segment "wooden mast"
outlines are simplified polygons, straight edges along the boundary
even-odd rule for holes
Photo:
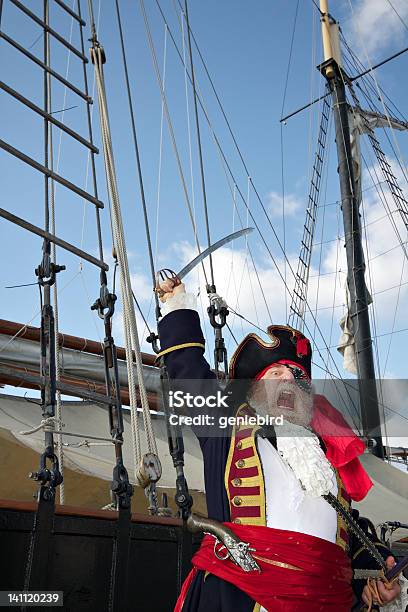
[[[329,13],[328,0],[320,0],[324,61],[319,68],[329,84],[332,93],[339,175],[348,273],[348,285],[351,299],[350,314],[353,325],[358,377],[363,433],[372,452],[379,457],[384,458],[384,450],[382,441],[373,352],[365,277],[365,263],[362,242],[360,218],[356,194],[353,168],[345,84],[348,78],[341,65],[338,25]]]

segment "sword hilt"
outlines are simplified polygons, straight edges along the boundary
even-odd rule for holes
[[[166,292],[161,288],[160,284],[170,280],[173,284],[173,288],[181,284],[181,280],[177,274],[173,270],[164,268],[156,272],[155,279],[155,285],[153,289],[158,295],[161,299]]]

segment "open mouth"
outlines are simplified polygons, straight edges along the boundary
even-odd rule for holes
[[[278,407],[279,408],[289,410],[294,410],[295,402],[295,398],[293,393],[289,391],[284,391],[280,393],[277,403]]]

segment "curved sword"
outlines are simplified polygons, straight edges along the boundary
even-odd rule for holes
[[[221,247],[228,243],[252,232],[254,228],[253,227],[249,227],[240,230],[228,235],[214,243],[204,250],[187,264],[181,271],[176,274],[180,280],[185,276],[208,256]]]

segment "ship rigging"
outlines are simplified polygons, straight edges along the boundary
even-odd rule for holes
[[[210,164],[205,148],[212,140],[231,202],[232,232],[254,226],[258,242],[245,238],[245,245],[210,253],[194,277],[206,323],[207,342],[215,371],[221,379],[228,376],[228,352],[239,334],[250,325],[265,334],[267,324],[285,313],[288,323],[309,333],[317,358],[314,366],[334,381],[338,404],[367,442],[371,454],[364,461],[378,483],[392,482],[381,520],[400,520],[399,499],[408,486],[393,470],[393,463],[406,461],[406,447],[396,448],[385,429],[392,413],[405,425],[408,413],[391,405],[381,378],[386,374],[394,336],[407,330],[397,330],[398,310],[406,282],[408,207],[401,185],[407,182],[406,169],[395,132],[408,129],[408,123],[379,84],[374,71],[385,62],[360,61],[322,0],[312,19],[322,21],[324,61],[319,67],[327,88],[311,105],[318,146],[310,164],[310,184],[298,260],[290,256],[288,193],[285,201],[284,129],[294,113],[281,118],[282,194],[270,196],[269,207],[261,196],[191,26],[187,2],[178,5],[171,21],[158,0],[156,19],[163,20],[163,67],[159,62],[149,12],[140,0],[141,17],[160,98],[160,139],[156,205],[146,183],[135,90],[132,85],[130,45],[119,0],[114,5],[132,154],[116,156],[111,106],[110,74],[103,73],[110,61],[110,50],[101,38],[99,20],[102,7],[89,0],[86,24],[81,0],[69,5],[59,0],[44,0],[42,15],[18,0],[0,2],[1,37],[3,46],[42,71],[43,98],[29,96],[26,89],[1,81],[2,93],[42,121],[42,152],[1,139],[0,148],[12,159],[41,176],[44,206],[43,219],[11,205],[0,209],[0,216],[24,233],[41,237],[35,272],[41,300],[39,328],[3,320],[0,326],[0,382],[42,391],[39,401],[4,399],[1,425],[37,451],[42,443],[40,465],[30,475],[39,485],[23,588],[40,589],[46,585],[48,544],[53,535],[57,494],[62,507],[66,503],[63,477],[65,464],[110,479],[112,496],[105,507],[119,514],[114,529],[113,571],[108,597],[110,609],[127,609],[132,526],[131,504],[134,485],[143,487],[151,516],[171,515],[166,498],[160,499],[158,486],[175,487],[178,512],[184,521],[190,516],[193,500],[188,489],[203,490],[196,444],[190,433],[163,427],[163,411],[166,416],[166,370],[151,353],[151,347],[161,354],[156,325],[161,314],[157,293],[146,299],[133,283],[129,251],[134,249],[120,197],[118,156],[137,175],[138,197],[133,183],[129,193],[138,203],[147,253],[145,283],[155,287],[162,257],[159,247],[165,240],[162,203],[165,124],[184,207],[183,232],[190,224],[194,246],[185,245],[184,263],[231,231],[220,232],[225,216],[209,185]],[[99,281],[98,295],[86,300],[103,323],[102,342],[62,334],[60,319],[62,285],[85,280],[84,265]],[[340,183],[340,199],[336,204],[335,265],[323,272],[330,204],[325,200],[330,166],[329,145],[334,125]],[[182,154],[170,103],[168,48],[170,41],[181,67],[185,95],[188,155]],[[397,299],[384,362],[380,360],[377,294],[395,289]],[[397,249],[401,253],[398,285],[376,289],[371,263]],[[23,44],[6,29],[13,22],[10,11],[41,29],[42,53]],[[333,339],[333,320],[339,305],[343,310],[341,351],[358,378],[358,395],[342,374]],[[81,432],[81,412],[86,404],[76,402],[77,420],[73,419],[67,396],[79,397],[96,407],[109,426]],[[176,521],[178,554],[177,589],[187,567],[193,539]],[[84,203],[80,243],[77,230],[64,232],[63,207],[76,205],[69,198],[79,198]],[[73,158],[81,153],[87,171],[84,185],[61,161],[62,137]],[[381,254],[368,237],[370,226],[384,220],[394,241]],[[205,77],[224,123],[221,131],[215,127],[202,85]],[[373,188],[386,214],[375,219],[363,199]],[[102,200],[97,158],[103,153],[109,214]],[[325,273],[334,277],[331,305],[321,305]],[[118,309],[123,322],[124,349],[118,349],[114,339]],[[105,227],[110,227],[113,256],[107,258],[102,238]],[[69,121],[70,98],[81,108],[81,119],[72,125]],[[66,263],[80,259],[80,270],[66,282]],[[282,232],[270,213],[277,200],[282,207]],[[62,15],[70,22],[69,37],[60,34],[53,22],[61,23]],[[242,306],[242,279],[248,279],[250,308]],[[97,96],[101,137],[95,137],[94,100]],[[290,70],[299,6],[297,2],[287,77]],[[77,61],[75,76],[82,73],[82,82],[69,76],[70,61]],[[339,285],[346,281],[346,298],[338,305]],[[323,327],[319,315],[330,309],[332,320]],[[341,269],[341,244],[345,244],[347,272]],[[83,238],[91,226],[97,238],[92,244]],[[394,152],[395,163],[386,158],[383,142]],[[278,285],[284,300],[271,299]],[[95,85],[90,89],[88,79],[91,66]],[[274,269],[270,278],[266,272],[265,259]],[[88,57],[85,41],[90,32],[91,49]],[[13,284],[20,285],[20,275],[14,269]],[[93,207],[95,222],[84,220]],[[391,504],[398,515],[385,516]],[[13,418],[24,421],[17,432]],[[232,148],[224,144],[225,133],[232,141]],[[63,93],[62,110],[54,106]],[[60,68],[66,58],[66,76]],[[138,230],[138,249],[143,233]]]

